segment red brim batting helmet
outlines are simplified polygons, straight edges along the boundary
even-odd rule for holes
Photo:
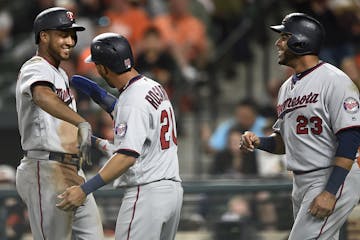
[[[76,31],[84,31],[85,29],[84,27],[79,25],[75,23],[75,19],[74,14],[70,11],[64,8],[58,7],[54,7],[45,10],[38,14],[34,21],[34,25],[33,25],[35,36],[35,41],[37,45],[39,42],[39,36],[41,31],[50,30],[60,30],[73,29]]]

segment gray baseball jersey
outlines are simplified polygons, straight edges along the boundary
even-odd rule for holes
[[[26,62],[22,67],[19,74],[16,89],[16,104],[18,116],[18,123],[22,148],[29,153],[23,158],[17,169],[16,186],[19,194],[26,204],[29,211],[30,224],[34,239],[41,239],[70,240],[72,233],[78,239],[102,239],[103,237],[101,221],[94,198],[90,195],[83,206],[79,207],[75,212],[63,212],[55,206],[57,202],[57,195],[63,192],[67,187],[80,184],[84,181],[83,172],[77,170],[76,166],[61,163],[49,160],[50,152],[71,153],[77,153],[77,128],[66,122],[52,116],[36,105],[32,100],[31,85],[37,82],[49,82],[60,99],[76,112],[76,103],[70,90],[67,75],[61,68],[56,68],[39,56],[35,56]]]
[[[129,81],[122,91],[114,111],[115,120],[114,139],[114,147],[117,152],[134,153],[137,159],[134,165],[115,181],[115,186],[125,186],[125,193],[118,216],[116,231],[116,239],[152,240],[165,239],[174,239],[180,217],[180,211],[182,204],[183,191],[180,182],[177,151],[176,127],[174,111],[166,93],[162,86],[149,78],[139,75]]]
[[[132,151],[140,155],[135,164],[117,180],[117,186],[132,186],[144,184],[164,179],[169,179],[180,182],[177,149],[176,126],[173,108],[163,87],[156,82],[148,78],[139,76],[139,79],[135,78],[125,90],[120,94],[118,102],[114,111],[115,120],[114,139],[114,147],[116,151],[121,150],[125,150]]]
[[[278,120],[274,126],[274,130],[280,132],[285,144],[287,165],[288,169],[294,171],[293,198],[294,217],[295,221],[289,239],[293,240],[316,239],[337,239],[339,229],[345,221],[348,215],[359,200],[360,192],[358,185],[360,181],[360,173],[358,163],[354,164],[342,187],[337,194],[337,200],[334,211],[329,217],[323,220],[316,219],[308,211],[310,204],[315,197],[323,191],[332,170],[333,161],[338,144],[335,134],[343,129],[354,127],[360,127],[359,96],[359,91],[352,81],[340,70],[330,64],[322,62],[305,74],[295,84],[290,77],[282,86],[279,92],[277,109],[278,113]],[[304,174],[304,171],[313,171]]]

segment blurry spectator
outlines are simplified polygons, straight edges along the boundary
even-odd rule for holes
[[[105,8],[105,2],[107,1],[99,0],[78,0],[79,8],[79,15],[80,15],[84,17],[88,17],[90,19],[97,19],[101,17]]]
[[[176,69],[177,68],[176,63],[171,54],[165,49],[161,43],[160,39],[161,39],[159,30],[155,27],[151,26],[144,32],[144,37],[141,43],[141,49],[136,60],[138,70],[143,74],[157,81],[164,87],[168,94],[171,99],[172,97],[172,93],[174,89],[174,81]]]
[[[158,15],[163,14],[167,11],[167,0],[155,0],[157,1],[149,0],[139,0],[144,7],[150,18],[153,18]]]
[[[249,205],[247,200],[243,197],[239,195],[236,195],[229,200],[228,205],[227,211],[223,214],[222,213],[221,220],[224,221],[238,221],[245,218],[250,218],[252,214],[251,209]]]
[[[5,225],[4,233],[0,233],[0,238],[8,240],[18,240],[22,239],[22,237],[26,230],[26,217],[25,219],[26,211],[24,205],[19,199],[10,197],[4,199],[0,199],[0,204],[1,208],[0,211],[3,211],[4,215],[0,216],[0,223],[3,216],[5,217],[4,221]],[[3,189],[15,190],[15,170],[13,167],[6,165],[0,165],[0,189],[5,190]]]
[[[259,176],[264,177],[272,177],[281,175],[285,175],[287,172],[285,165],[285,160],[284,155],[278,155],[269,153],[265,151],[260,150],[256,150],[258,171]],[[266,136],[272,135],[273,131],[272,127],[275,122],[275,120],[268,120],[266,125],[264,126],[263,131],[263,135]]]
[[[5,10],[1,10],[0,13],[0,53],[1,59],[4,59],[3,54],[8,51],[13,47],[11,36],[11,32],[13,25],[13,20],[9,12]]]
[[[215,229],[215,240],[222,240],[226,239],[237,240],[254,240],[259,238],[256,233],[257,232],[252,221],[252,215],[251,209],[247,200],[241,196],[237,195],[229,199],[227,211],[222,215],[220,221],[216,224]]]
[[[14,27],[12,31],[14,38],[19,38],[23,39],[28,37],[29,34],[33,37],[32,31],[33,27],[33,21],[39,12],[47,8],[54,7],[55,5],[54,0],[28,0],[26,1],[9,1],[8,7],[11,9],[13,16],[17,16],[14,19]],[[35,46],[35,42],[34,44],[33,48]]]
[[[147,14],[143,8],[139,5],[137,0],[109,0],[110,3],[104,13],[104,15],[108,17],[110,21],[111,32],[119,33],[128,39],[133,50],[135,57],[137,54],[137,45],[142,38],[145,30],[148,26],[150,22],[150,20]]]
[[[239,101],[235,107],[233,117],[220,123],[210,137],[210,139],[203,139],[207,142],[206,151],[211,153],[222,150],[225,148],[229,131],[232,127],[236,127],[239,131],[244,132],[248,130],[255,132],[261,136],[263,135],[262,130],[266,123],[266,119],[258,114],[257,105],[253,99],[244,99]]]
[[[198,76],[197,73],[196,68],[201,68],[205,66],[207,62],[209,53],[209,40],[206,31],[206,26],[198,19],[191,14],[189,7],[189,0],[169,0],[169,12],[155,17],[153,23],[160,30],[163,41],[172,52],[175,57],[178,64],[179,65],[184,76],[188,80],[196,80]]]
[[[243,175],[253,175],[257,174],[257,163],[256,159],[255,152],[247,153],[242,152],[239,148],[239,144],[241,137],[242,133],[237,128],[233,128],[229,130],[228,137],[228,141],[227,145],[225,149],[215,154],[213,163],[212,167],[210,171],[211,174],[217,174],[234,176]]]

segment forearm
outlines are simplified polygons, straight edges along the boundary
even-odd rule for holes
[[[121,175],[126,171],[135,163],[136,159],[133,157],[121,154],[118,153],[113,156],[104,166],[99,172],[98,174],[93,177],[83,184],[81,186],[82,189],[85,193],[87,195],[93,192],[99,188],[110,182],[115,179]]]
[[[107,183],[117,178],[125,172],[134,164],[136,160],[134,157],[125,155],[123,154],[117,153],[100,169],[99,173],[104,181],[105,182]]]
[[[63,120],[77,126],[79,123],[87,121],[76,112],[65,104],[54,92],[52,92],[50,88],[44,88],[40,90],[34,91],[33,95],[33,99],[34,103],[40,107],[42,109],[51,115],[55,117]],[[41,86],[36,87],[38,88],[42,88]]]

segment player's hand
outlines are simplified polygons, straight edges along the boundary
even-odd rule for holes
[[[246,131],[241,137],[241,138],[240,142],[239,147],[241,150],[253,152],[256,146],[257,147],[259,145],[260,141],[258,136],[252,132],[248,131]]]
[[[55,206],[62,210],[67,211],[71,211],[76,210],[76,208],[80,206],[84,203],[86,199],[86,195],[80,186],[74,186],[67,188],[63,193],[57,196],[57,198],[63,200],[59,203]]]
[[[92,146],[96,148],[101,151],[104,155],[110,158],[114,153],[114,145],[107,140],[105,139],[99,138],[93,135],[91,137]]]
[[[326,191],[324,191],[318,195],[312,202],[308,211],[312,215],[317,218],[322,219],[323,219],[329,216],[333,211],[335,204],[336,200],[336,196]]]
[[[80,149],[80,158],[84,161],[89,165],[91,165],[90,153],[91,145],[91,138],[92,132],[91,125],[87,122],[83,122],[79,124],[78,125],[78,141]]]

